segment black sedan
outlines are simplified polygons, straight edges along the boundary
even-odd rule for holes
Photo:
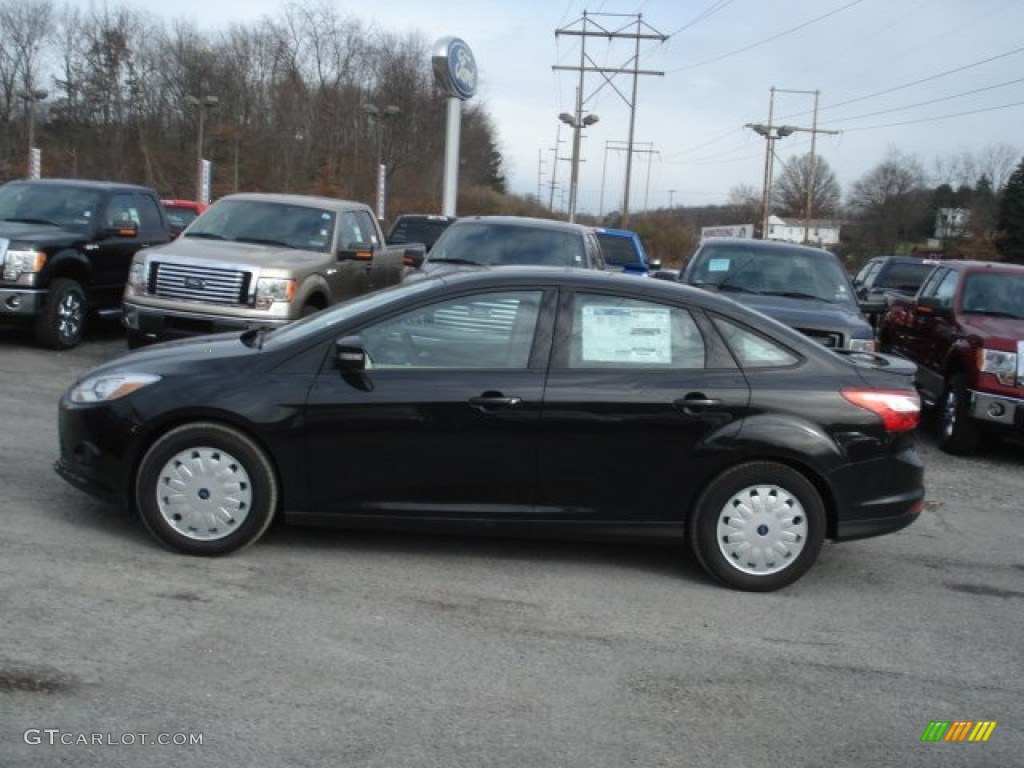
[[[833,352],[779,323],[715,294],[676,284],[571,268],[506,267],[437,276],[367,295],[276,330],[254,330],[155,345],[99,366],[69,388],[60,402],[60,475],[78,488],[135,509],[160,543],[184,553],[219,556],[259,540],[276,515],[292,522],[399,527],[425,524],[502,533],[685,538],[708,573],[735,589],[772,590],[793,582],[811,567],[825,538],[847,540],[893,532],[915,521],[923,500],[923,470],[913,443],[920,405],[907,370],[884,356]]]

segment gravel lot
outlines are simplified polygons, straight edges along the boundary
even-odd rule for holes
[[[84,346],[62,354],[35,348],[26,334],[0,328],[4,405],[0,435],[3,534],[0,544],[0,766],[263,766],[591,768],[718,766],[733,768],[784,766],[1019,766],[1024,749],[1024,560],[1022,444],[1003,444],[972,460],[946,457],[922,434],[928,489],[927,510],[918,523],[892,536],[826,547],[812,572],[786,591],[764,595],[733,593],[709,582],[689,556],[674,547],[489,539],[275,527],[261,543],[235,556],[207,561],[171,554],[158,547],[134,518],[82,495],[55,476],[57,398],[81,371],[126,349],[116,325],[92,330]],[[998,720],[987,743],[921,743],[921,735],[932,720]]]

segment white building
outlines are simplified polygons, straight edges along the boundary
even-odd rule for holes
[[[936,213],[934,237],[940,240],[963,237],[967,234],[967,227],[969,219],[969,210],[962,208],[938,208]]]
[[[840,235],[840,223],[832,220],[813,219],[806,223],[801,219],[784,219],[771,214],[768,218],[768,229],[765,239],[801,243],[805,243],[805,229],[807,244],[825,247],[838,244]]]

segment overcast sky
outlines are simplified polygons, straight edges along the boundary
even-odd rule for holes
[[[818,128],[841,134],[817,133],[816,151],[833,169],[843,190],[881,162],[891,148],[916,157],[930,173],[938,160],[1005,144],[1024,154],[1024,0],[591,0],[358,0],[334,4],[339,13],[394,33],[419,32],[429,43],[447,34],[463,38],[474,51],[480,75],[477,97],[495,120],[511,192],[548,196],[553,171],[556,183],[555,204],[565,206],[570,168],[571,130],[559,124],[558,113],[573,112],[578,72],[554,70],[553,66],[579,66],[582,38],[555,30],[581,30],[585,10],[588,27],[635,33],[639,14],[642,33],[668,36],[666,42],[640,42],[638,69],[663,73],[638,76],[630,209],[725,203],[731,189],[743,184],[761,192],[766,141],[745,125],[767,122],[771,87],[776,87],[773,123],[807,129],[776,142],[778,161],[810,151],[814,113],[815,91],[819,91]],[[609,85],[598,73],[585,74],[583,111],[601,119],[583,132],[578,210],[594,213],[617,209],[623,195],[633,77],[617,74]],[[190,20],[209,32],[281,13],[285,0],[136,0],[131,3],[164,18]],[[587,65],[633,69],[634,41],[586,38]]]

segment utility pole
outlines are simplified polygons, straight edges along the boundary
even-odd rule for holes
[[[629,192],[631,183],[632,149],[634,135],[639,74],[664,76],[664,71],[639,70],[640,41],[647,40],[666,41],[669,37],[658,32],[642,21],[642,14],[628,15],[630,19],[635,18],[635,31],[623,31],[634,25],[632,21],[618,28],[605,27],[597,18],[611,17],[622,18],[623,14],[601,14],[589,15],[584,12],[579,29],[566,28],[556,29],[555,35],[581,36],[581,53],[579,66],[554,65],[553,70],[569,70],[579,72],[579,83],[577,95],[575,123],[581,126],[583,106],[589,98],[584,96],[584,72],[596,72],[601,74],[604,82],[595,91],[593,95],[607,85],[617,92],[630,109],[629,135],[622,217],[622,226],[627,228],[629,217]],[[586,52],[587,39],[594,37],[606,40],[627,39],[635,41],[634,53],[621,67],[611,68],[600,66]],[[627,73],[633,76],[631,98],[627,98],[614,83],[614,76]],[[578,174],[578,154],[574,153],[573,162],[573,178]],[[588,22],[594,27],[588,28]]]
[[[811,133],[811,156],[808,182],[804,212],[804,243],[809,240],[809,227],[813,209],[813,198],[815,178],[815,140],[818,133],[836,135],[841,131],[817,129],[817,119],[819,91],[776,89],[773,85],[770,90],[768,124],[747,124],[746,126],[765,138],[767,143],[766,152],[762,212],[762,239],[767,239],[770,198],[772,185],[772,173],[775,141],[797,132]],[[788,125],[773,125],[774,100],[776,92],[782,93],[813,94],[815,99],[813,124],[811,128],[805,128]]]

